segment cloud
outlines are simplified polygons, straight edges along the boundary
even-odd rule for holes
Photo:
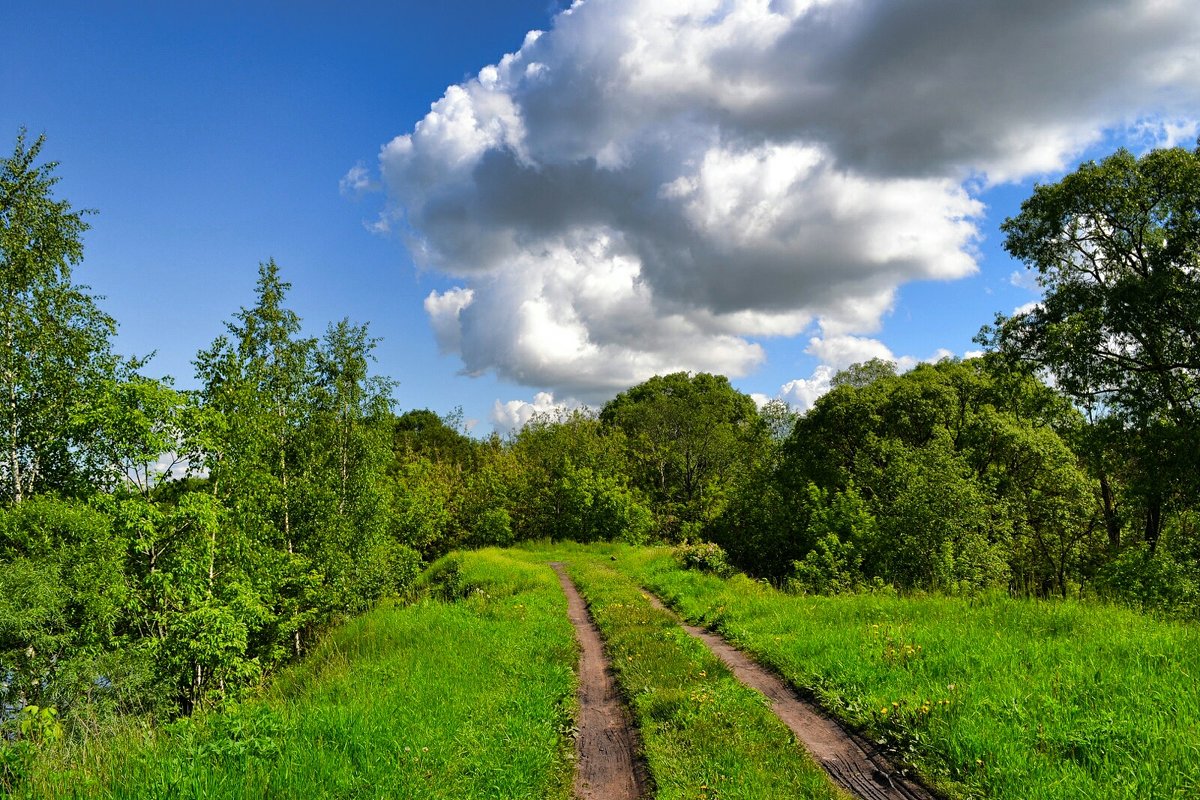
[[[1009,277],[1009,284],[1015,287],[1025,289],[1029,291],[1040,292],[1043,290],[1038,283],[1038,274],[1031,270],[1014,270]]]
[[[1021,305],[1013,309],[1011,316],[1017,316],[1027,314],[1041,307],[1041,301],[1032,301]]]
[[[806,411],[812,407],[819,398],[830,390],[832,378],[836,371],[827,365],[819,365],[809,378],[792,380],[782,386],[777,397],[800,411]]]
[[[370,172],[364,163],[360,162],[348,170],[346,174],[339,180],[339,189],[343,196],[357,196],[380,188],[379,184],[372,179]]]
[[[819,398],[832,388],[832,380],[839,371],[852,365],[876,358],[894,363],[897,371],[902,373],[911,370],[920,363],[936,363],[944,359],[956,357],[954,352],[944,348],[939,348],[926,358],[919,358],[909,355],[897,356],[880,341],[863,337],[838,336],[827,339],[812,339],[808,351],[826,362],[819,364],[808,378],[793,379],[782,386],[774,399],[782,400],[798,411],[804,412],[811,408]],[[982,351],[969,351],[962,357],[970,358],[982,355]],[[755,400],[761,408],[768,398],[764,395],[758,395]]]
[[[556,401],[552,393],[538,392],[532,401],[514,400],[503,402],[495,400],[491,414],[491,418],[495,431],[503,436],[520,430],[536,415],[554,416],[581,407],[575,400]]]
[[[460,286],[425,302],[442,350],[460,354],[467,374],[495,373],[508,381],[593,400],[654,374],[682,368],[745,376],[764,361],[761,337],[811,335],[810,351],[833,364],[883,347],[863,336],[877,331],[901,284],[918,280],[954,280],[975,272],[982,205],[974,194],[984,185],[1053,172],[1112,131],[1167,142],[1193,130],[1200,101],[1200,19],[1184,0],[1067,0],[1049,5],[1031,0],[913,0],[581,0],[555,18],[551,31],[529,33],[520,49],[445,92],[416,125],[381,148],[379,177],[390,198],[380,222],[402,234],[418,266],[454,277]],[[355,167],[342,182],[354,187],[372,180]]]

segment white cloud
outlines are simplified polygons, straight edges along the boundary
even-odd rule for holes
[[[495,400],[491,414],[491,420],[497,433],[504,435],[518,431],[522,428],[536,415],[555,416],[580,407],[579,403],[570,399],[561,402],[556,401],[552,393],[538,392],[532,401],[514,400],[503,402]]]
[[[829,340],[813,339],[808,351],[829,362],[818,365],[809,377],[792,380],[782,385],[775,398],[758,395],[756,401],[760,407],[769,399],[782,400],[800,412],[809,410],[818,399],[832,388],[832,380],[838,372],[854,364],[876,358],[894,363],[898,372],[903,373],[912,369],[920,363],[936,363],[944,359],[956,357],[953,352],[941,347],[924,359],[908,355],[895,356],[889,348],[876,340],[858,337],[835,337]],[[969,358],[982,355],[982,351],[969,351],[963,358]]]
[[[1031,291],[1040,292],[1041,288],[1038,284],[1038,277],[1036,273],[1031,270],[1014,270],[1009,277],[1009,283],[1013,286]]]
[[[461,327],[460,320],[463,310],[470,306],[474,298],[474,290],[462,287],[455,287],[445,292],[432,291],[425,299],[424,306],[431,323],[439,349],[443,353],[457,352],[461,345]]]
[[[657,373],[685,369],[747,375],[765,358],[756,337],[812,334],[808,350],[831,366],[888,351],[873,338],[901,285],[914,280],[953,280],[973,273],[983,207],[973,194],[985,185],[1053,172],[1114,130],[1172,143],[1195,131],[1200,98],[1200,18],[1188,2],[991,0],[969,3],[928,0],[585,0],[557,17],[550,32],[529,35],[520,49],[446,92],[413,128],[382,147],[379,167],[391,203],[377,225],[401,230],[417,264],[457,278],[461,287],[425,302],[441,348],[460,355],[470,375],[490,371],[517,383],[593,400]],[[342,181],[352,187],[371,179],[356,167]]]
[[[339,189],[344,196],[354,196],[380,189],[379,184],[371,178],[370,174],[365,164],[361,162],[350,169],[339,181]]]
[[[792,380],[782,386],[777,397],[783,400],[801,412],[809,410],[821,396],[828,392],[831,387],[831,380],[836,371],[828,365],[819,365],[809,378]]]
[[[1040,301],[1031,301],[1015,308],[1012,313],[1012,316],[1026,314],[1040,307]]]

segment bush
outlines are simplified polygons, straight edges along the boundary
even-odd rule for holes
[[[725,551],[718,545],[714,543],[701,543],[689,544],[686,540],[672,549],[674,556],[683,568],[708,572],[723,577],[731,575],[734,571],[728,561]]]
[[[465,596],[468,590],[462,575],[462,562],[457,556],[448,555],[435,562],[423,573],[418,581],[418,586],[424,595],[447,602],[451,602]]]
[[[1153,555],[1144,544],[1125,550],[1103,567],[1097,579],[1101,595],[1143,611],[1167,616],[1200,619],[1200,575],[1164,551]]]
[[[514,540],[511,517],[508,511],[503,508],[491,508],[482,512],[475,522],[471,538],[471,543],[476,546],[494,546],[505,547],[511,545]]]
[[[862,583],[860,568],[861,559],[851,542],[842,542],[835,533],[829,533],[818,541],[815,548],[807,554],[804,560],[793,562],[793,574],[787,583],[788,590],[796,593],[809,594],[837,594],[856,591]]]

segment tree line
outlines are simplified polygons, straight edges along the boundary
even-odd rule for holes
[[[195,359],[198,390],[185,392],[147,374],[147,362],[113,352],[116,324],[72,273],[82,260],[87,214],[54,197],[57,164],[41,161],[42,140],[21,136],[0,170],[0,437],[0,723],[11,728],[24,707],[55,707],[71,729],[87,733],[116,713],[164,719],[239,696],[285,662],[304,653],[325,625],[387,597],[407,597],[422,566],[453,549],[545,539],[718,544],[693,554],[805,592],[924,590],[955,593],[1004,590],[1020,596],[1105,596],[1152,610],[1195,617],[1200,611],[1200,548],[1196,503],[1200,207],[1200,151],[1157,150],[1139,158],[1123,151],[1037,190],[1005,227],[1008,251],[1037,272],[1046,297],[1032,310],[998,319],[979,334],[989,352],[980,358],[923,364],[903,375],[884,360],[855,365],[834,377],[832,390],[802,416],[777,401],[762,408],[719,375],[679,373],[657,376],[618,395],[602,407],[538,416],[508,437],[472,438],[458,416],[394,409],[391,380],[374,373],[369,326],[342,319],[311,338],[287,303],[288,284],[273,260],[260,265],[254,296]]]

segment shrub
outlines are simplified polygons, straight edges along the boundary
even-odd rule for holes
[[[712,573],[722,577],[727,577],[734,571],[728,562],[726,553],[718,544],[705,542],[689,544],[686,540],[673,549],[673,553],[676,559],[684,568],[698,570]]]
[[[468,589],[462,575],[462,564],[461,559],[453,555],[448,555],[438,560],[431,565],[419,579],[418,586],[426,596],[447,602],[456,600],[466,595]]]
[[[1200,576],[1166,552],[1152,554],[1145,545],[1125,549],[1102,569],[1097,581],[1102,595],[1143,611],[1169,616],[1189,618],[1200,618]]]

